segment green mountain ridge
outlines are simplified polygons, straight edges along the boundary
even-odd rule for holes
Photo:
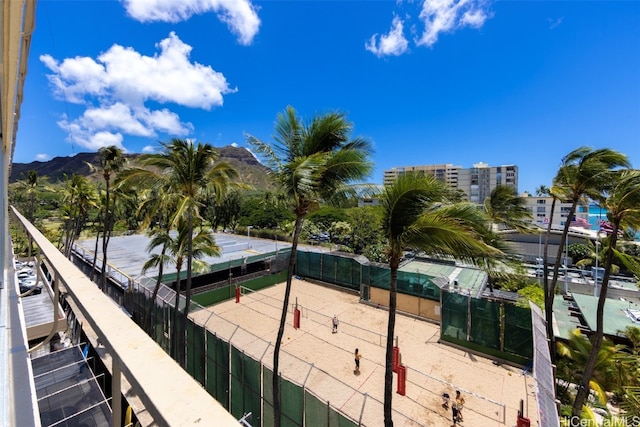
[[[87,164],[99,165],[98,152],[92,153],[79,153],[73,156],[57,157],[45,162],[36,161],[29,163],[13,163],[9,180],[10,183],[25,179],[29,170],[35,170],[39,177],[47,177],[50,183],[56,183],[73,174],[79,174],[96,180],[101,179],[96,172],[92,170]],[[229,162],[238,172],[241,182],[251,186],[258,190],[267,190],[273,187],[268,176],[269,169],[261,164],[250,151],[244,148],[230,145],[222,147],[216,147],[220,155],[219,160]],[[125,154],[131,166],[137,166],[136,160],[141,154]]]

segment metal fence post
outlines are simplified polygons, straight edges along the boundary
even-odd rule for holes
[[[367,396],[368,398],[368,393],[364,393],[364,398],[360,414],[358,422],[358,426],[361,426],[362,424],[362,419],[365,407]]]

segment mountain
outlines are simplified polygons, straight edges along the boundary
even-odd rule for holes
[[[87,163],[95,165],[99,164],[98,152],[92,153],[80,153],[70,157],[56,157],[46,162],[35,161],[30,163],[13,163],[9,180],[10,184],[26,177],[29,170],[35,170],[39,177],[49,177],[49,182],[53,183],[63,180],[65,175],[70,177],[73,173],[96,179],[100,179],[95,172],[90,169]],[[272,184],[267,174],[269,169],[261,164],[250,151],[244,148],[231,146],[216,147],[220,155],[219,160],[227,161],[238,171],[241,182],[250,185],[259,190],[272,189]],[[126,156],[130,164],[136,166],[139,154],[127,154]]]

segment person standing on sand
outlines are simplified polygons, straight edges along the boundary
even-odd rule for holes
[[[451,406],[452,410],[452,419],[453,423],[451,427],[455,427],[457,424],[459,420],[458,415],[459,417],[458,406],[457,401],[454,401]]]
[[[362,356],[359,352],[358,348],[356,348],[355,351],[355,369],[354,373],[356,374],[360,374],[360,360]]]
[[[463,421],[462,410],[464,406],[465,402],[465,400],[462,396],[460,391],[456,389],[456,395],[457,415],[457,419],[460,423],[461,422]]]
[[[338,315],[334,315],[332,322],[333,324],[333,328],[332,333],[337,333],[338,328],[338,324],[339,322],[337,316]]]

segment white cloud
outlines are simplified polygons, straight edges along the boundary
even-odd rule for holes
[[[482,27],[487,19],[491,16],[487,0],[421,0],[417,1],[403,2],[398,1],[397,6],[408,7],[418,6],[418,19],[423,27],[423,31],[414,41],[415,45],[431,47],[438,41],[440,34],[455,31],[465,27],[469,27],[477,29]],[[417,26],[415,22],[411,23],[411,18],[408,14],[404,22],[397,15],[393,18],[391,31],[385,35],[374,34],[364,47],[379,57],[390,55],[401,55],[409,51],[409,45],[403,34],[403,27],[407,26],[413,30]]]
[[[153,129],[147,127],[133,115],[131,109],[127,106],[119,102],[112,105],[101,108],[91,108],[86,110],[83,115],[78,121],[82,126],[91,129],[118,129],[127,134],[136,136],[149,137],[154,136]]]
[[[43,153],[42,153],[35,155],[35,159],[36,161],[45,162],[51,159],[51,156],[47,154]]]
[[[470,26],[474,28],[481,28],[488,17],[485,11],[478,9],[470,10],[465,12],[462,17],[461,24]]]
[[[149,154],[150,153],[154,153],[158,151],[157,148],[157,147],[149,145],[148,145],[144,147],[143,146],[142,152],[145,153]]]
[[[231,143],[230,145],[235,148],[239,147],[239,145],[235,142]]]
[[[123,139],[123,135],[121,133],[102,130],[88,129],[82,126],[82,125],[78,120],[70,122],[65,118],[57,122],[58,126],[67,131],[67,140],[76,143],[81,146],[90,150],[96,151],[100,148],[112,145],[114,145],[128,152],[122,143]]]
[[[437,41],[440,33],[447,32],[451,32],[469,25],[474,28],[480,28],[484,23],[488,17],[489,12],[484,1],[472,0],[423,0],[422,9],[419,16],[425,27],[421,37],[415,42],[419,46],[425,45],[429,47],[433,46]]]
[[[549,18],[547,19],[549,23],[549,29],[553,30],[554,29],[561,25],[564,19],[565,18],[561,17],[556,19]]]
[[[391,55],[399,56],[407,50],[408,46],[408,42],[403,33],[403,21],[397,16],[395,16],[392,22],[392,27],[389,33],[385,35],[380,35],[378,40],[378,34],[374,34],[365,45],[365,49],[380,57]]]
[[[123,147],[122,142],[123,138],[122,134],[118,133],[114,133],[106,131],[101,131],[93,134],[89,137],[88,142],[88,146],[96,150],[102,147],[115,146],[120,148],[127,153],[127,150]]]
[[[252,43],[253,39],[258,32],[261,22],[257,14],[257,8],[248,0],[125,0],[121,0],[128,14],[133,18],[142,22],[160,21],[174,23],[187,20],[193,15],[211,12],[216,13],[218,18],[228,26],[231,32],[235,34],[242,45],[248,45]]]
[[[193,131],[193,124],[181,121],[179,115],[167,108],[152,110],[144,104],[148,102],[172,104],[208,110],[223,104],[223,95],[236,92],[236,88],[230,88],[224,75],[207,66],[190,61],[189,57],[192,47],[182,42],[174,32],[155,46],[160,50],[153,56],[144,56],[129,47],[114,45],[96,59],[85,57],[66,58],[60,62],[49,55],[43,55],[39,58],[52,72],[48,77],[55,94],[69,102],[87,105],[86,110],[81,116],[73,120],[66,118],[58,124],[69,131],[69,139],[87,148],[92,148],[110,139],[122,145],[123,135],[142,137],[155,137],[159,132],[182,137]]]

